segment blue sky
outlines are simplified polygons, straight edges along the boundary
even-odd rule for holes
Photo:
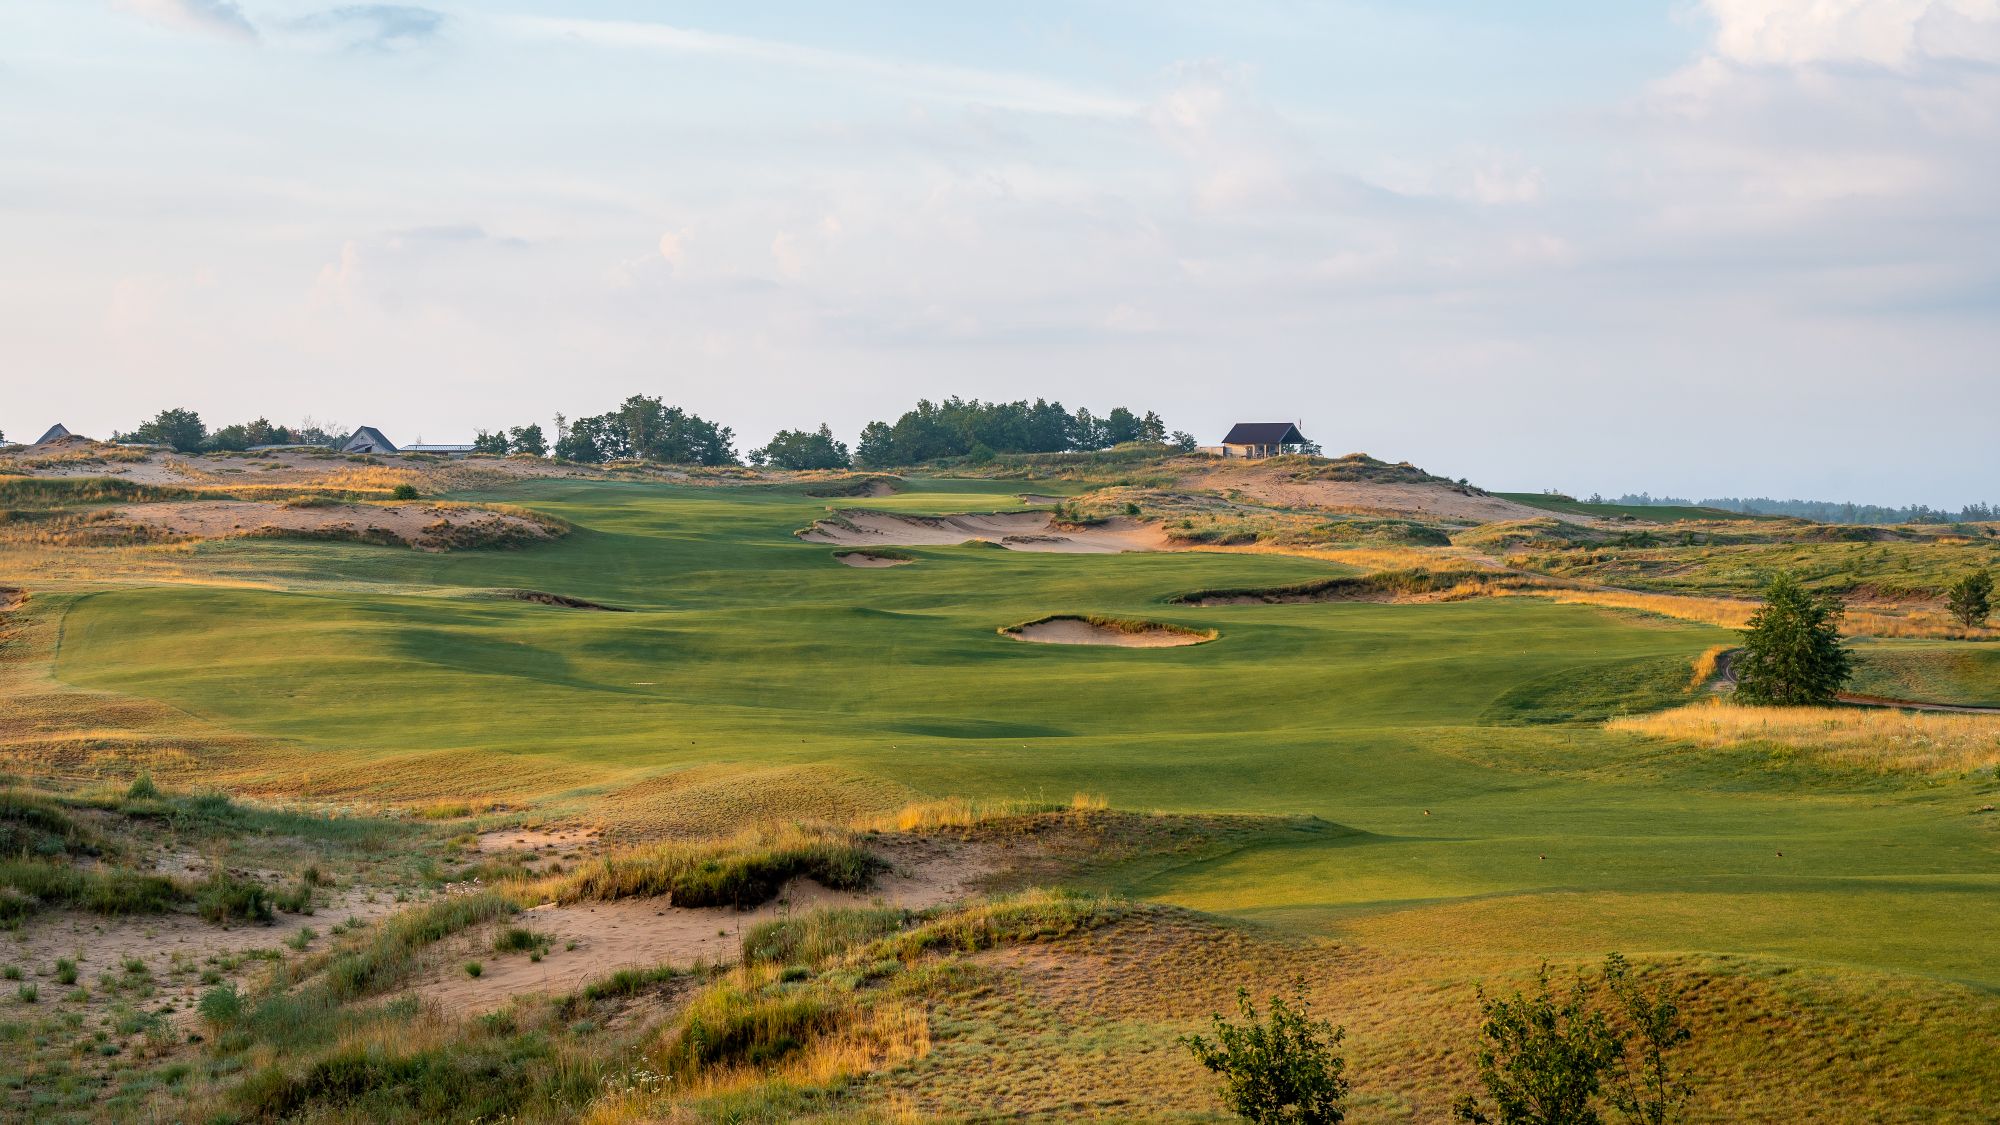
[[[657,393],[736,427],[746,449],[777,428],[830,423],[847,434],[921,396],[1054,397],[1075,405],[1149,407],[1209,440],[1235,419],[1297,418],[1332,452],[1363,450],[1495,487],[1809,496],[1940,504],[2000,499],[2000,371],[2000,0],[1682,0],[1672,3],[1358,3],[887,5],[665,3],[345,4],[328,0],[11,0],[0,27],[0,430],[30,438],[53,420],[96,434],[176,404],[216,421],[307,416],[438,441]]]

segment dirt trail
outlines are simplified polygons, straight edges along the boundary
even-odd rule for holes
[[[938,516],[900,514],[861,509],[835,511],[798,535],[806,542],[855,546],[948,546],[981,539],[1016,551],[1064,553],[1111,553],[1168,549],[1166,535],[1158,526],[1124,516],[1086,527],[1059,527],[1047,511],[976,513]]]

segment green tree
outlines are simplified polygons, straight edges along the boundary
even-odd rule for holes
[[[491,432],[481,429],[476,431],[473,446],[474,452],[498,455],[504,455],[509,452],[508,436],[504,429],[496,432]]]
[[[1744,635],[1744,649],[1734,662],[1739,698],[1747,703],[1786,706],[1817,706],[1831,704],[1852,674],[1850,653],[1841,645],[1837,623],[1845,609],[1837,597],[1812,595],[1789,573],[1779,573],[1765,590],[1765,604],[1754,614]]]
[[[1947,589],[1947,609],[1968,628],[1981,626],[1991,614],[1991,600],[1994,584],[1992,574],[1985,569],[1968,572]]]
[[[1474,1095],[1464,1095],[1453,1108],[1457,1119],[1477,1125],[1600,1125],[1602,1119],[1595,1106],[1606,1076],[1623,1056],[1623,1040],[1604,1015],[1590,1007],[1590,985],[1580,973],[1568,996],[1560,999],[1550,993],[1547,965],[1538,972],[1536,993],[1496,999],[1481,994],[1482,1021],[1475,1065],[1491,1109]]]
[[[541,427],[537,424],[532,424],[522,427],[513,427],[509,432],[509,443],[513,452],[542,457],[548,454],[548,446]]]
[[[1224,1078],[1223,1101],[1239,1116],[1260,1125],[1333,1125],[1343,1120],[1349,1083],[1344,1075],[1345,1061],[1338,1048],[1345,1031],[1325,1019],[1313,1020],[1302,982],[1295,984],[1293,1003],[1276,994],[1270,1000],[1268,1021],[1260,1019],[1247,988],[1237,991],[1242,1024],[1232,1024],[1219,1013],[1213,1014],[1214,1041],[1195,1033],[1179,1039],[1204,1067]]]
[[[192,453],[200,450],[207,435],[206,428],[198,413],[183,409],[173,408],[160,411],[154,418],[140,425],[131,436],[139,440],[161,444],[183,453]]]
[[[1612,953],[1605,962],[1604,980],[1619,1006],[1628,1031],[1628,1046],[1637,1048],[1630,1068],[1615,1081],[1609,1098],[1628,1120],[1644,1125],[1666,1125],[1678,1121],[1691,1092],[1687,1072],[1671,1065],[1670,1052],[1690,1041],[1693,1035],[1680,1009],[1679,998],[1664,979],[1649,991],[1633,978],[1629,965],[1621,955]]]
[[[795,470],[847,468],[851,462],[846,444],[835,439],[829,426],[822,424],[817,431],[787,430],[778,432],[765,447],[752,451],[749,456],[752,463],[761,465],[767,462],[776,468]]]

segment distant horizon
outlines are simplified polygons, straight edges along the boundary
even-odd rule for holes
[[[1413,459],[1358,448],[1337,453],[1323,446],[1325,457],[1361,454],[1391,463],[1408,462],[1425,471],[1467,481],[1492,493],[1545,493],[1551,489],[1579,500],[1600,493],[1611,503],[1624,496],[1652,495],[1656,503],[1677,496],[1689,504],[1704,505],[1716,500],[1757,499],[1791,502],[1906,508],[1922,505],[1935,510],[1958,512],[1971,505],[1996,503],[1995,496],[1974,496],[1946,503],[1923,499],[1862,499],[1853,497],[1785,495],[1755,488],[1739,488],[1727,492],[1689,493],[1677,489],[1576,487],[1545,484],[1530,486],[1493,485],[1482,482],[1477,473],[1447,472]],[[400,447],[418,444],[441,445],[470,444],[479,429],[496,430],[515,425],[541,424],[553,439],[554,414],[545,419],[516,419],[442,436],[410,429],[407,441],[395,436],[396,425],[377,422],[347,422],[330,415],[324,418],[310,415],[290,420],[250,413],[245,417],[211,415],[193,407],[180,407],[194,410],[210,429],[262,417],[276,424],[291,427],[311,422],[350,436],[363,426],[372,426]],[[113,432],[126,433],[150,417],[151,413],[130,423],[93,430],[58,419],[17,435],[0,419],[0,434],[6,434],[6,443],[30,444],[52,425],[63,424],[73,435],[108,442]],[[1170,414],[1166,416],[1169,429],[1187,429],[1203,444],[1215,444],[1232,423],[1240,421],[1280,421],[1286,419],[1242,418],[1216,424],[1210,437],[1208,431],[1191,429],[1176,422]],[[739,455],[758,445],[770,435],[752,437],[739,429],[734,432]],[[1101,404],[1103,409],[1122,404],[1142,411],[1152,408],[1142,402]],[[836,430],[836,437],[852,445],[855,433]],[[811,422],[785,428],[812,429],[820,423]],[[1068,403],[1072,409],[1081,404],[1098,410],[1099,404]],[[884,415],[881,420],[892,421],[901,410]],[[710,418],[722,426],[730,425],[726,418]],[[1310,421],[1301,429],[1312,439]],[[576,417],[566,410],[565,418]]]
[[[655,393],[751,437],[826,423],[844,435],[923,396],[1142,403],[1207,440],[1237,419],[1302,419],[1319,442],[1509,488],[1842,497],[1879,504],[1988,502],[2000,446],[1978,427],[2000,411],[2000,8],[1980,0],[1661,0],[1625,5],[1392,3],[965,7],[553,0],[356,5],[327,0],[20,0],[0,8],[0,427],[128,428],[165,405],[240,404],[290,419],[327,407],[438,440]]]

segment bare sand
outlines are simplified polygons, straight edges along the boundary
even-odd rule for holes
[[[861,551],[847,551],[835,554],[836,559],[844,565],[859,568],[886,568],[913,564],[914,559],[894,558]]]
[[[849,508],[822,519],[798,537],[808,542],[856,546],[878,545],[951,546],[977,540],[995,543],[1010,550],[1058,553],[1111,553],[1168,549],[1165,533],[1155,525],[1119,516],[1100,525],[1077,528],[1059,527],[1050,512],[1039,511],[923,516]]]
[[[1098,645],[1133,648],[1183,647],[1205,643],[1214,637],[1166,628],[1151,628],[1140,631],[1130,631],[1073,617],[1057,617],[1004,631],[1008,635],[1025,642],[1067,645]]]
[[[903,838],[874,845],[896,868],[867,892],[835,892],[803,878],[787,883],[775,900],[750,910],[673,907],[663,898],[547,905],[526,910],[506,922],[450,938],[426,955],[427,965],[410,990],[454,1016],[474,1015],[498,1009],[522,994],[567,994],[624,968],[727,964],[739,960],[743,934],[760,922],[818,909],[878,905],[916,910],[955,901],[975,892],[977,882],[993,871],[993,860],[969,844],[928,839]],[[493,954],[492,941],[500,927],[519,926],[548,936],[551,945],[538,962],[525,953]],[[464,965],[476,959],[482,967],[480,977],[467,975]]]
[[[450,529],[489,522],[543,539],[549,534],[541,525],[517,516],[475,508],[451,508],[420,504],[338,504],[310,507],[287,507],[277,502],[215,500],[211,501],[172,501],[123,506],[113,510],[117,518],[133,523],[157,527],[174,534],[212,540],[267,531],[342,532],[379,534],[417,547],[426,544],[440,522]]]
[[[1281,507],[1321,509],[1353,513],[1424,517],[1480,523],[1545,518],[1552,513],[1497,496],[1442,483],[1394,483],[1290,479],[1274,471],[1260,471],[1257,465],[1217,469],[1182,479],[1182,487],[1223,492],[1238,491],[1248,498]],[[1591,517],[1564,515],[1565,519],[1584,525],[1601,522]]]

